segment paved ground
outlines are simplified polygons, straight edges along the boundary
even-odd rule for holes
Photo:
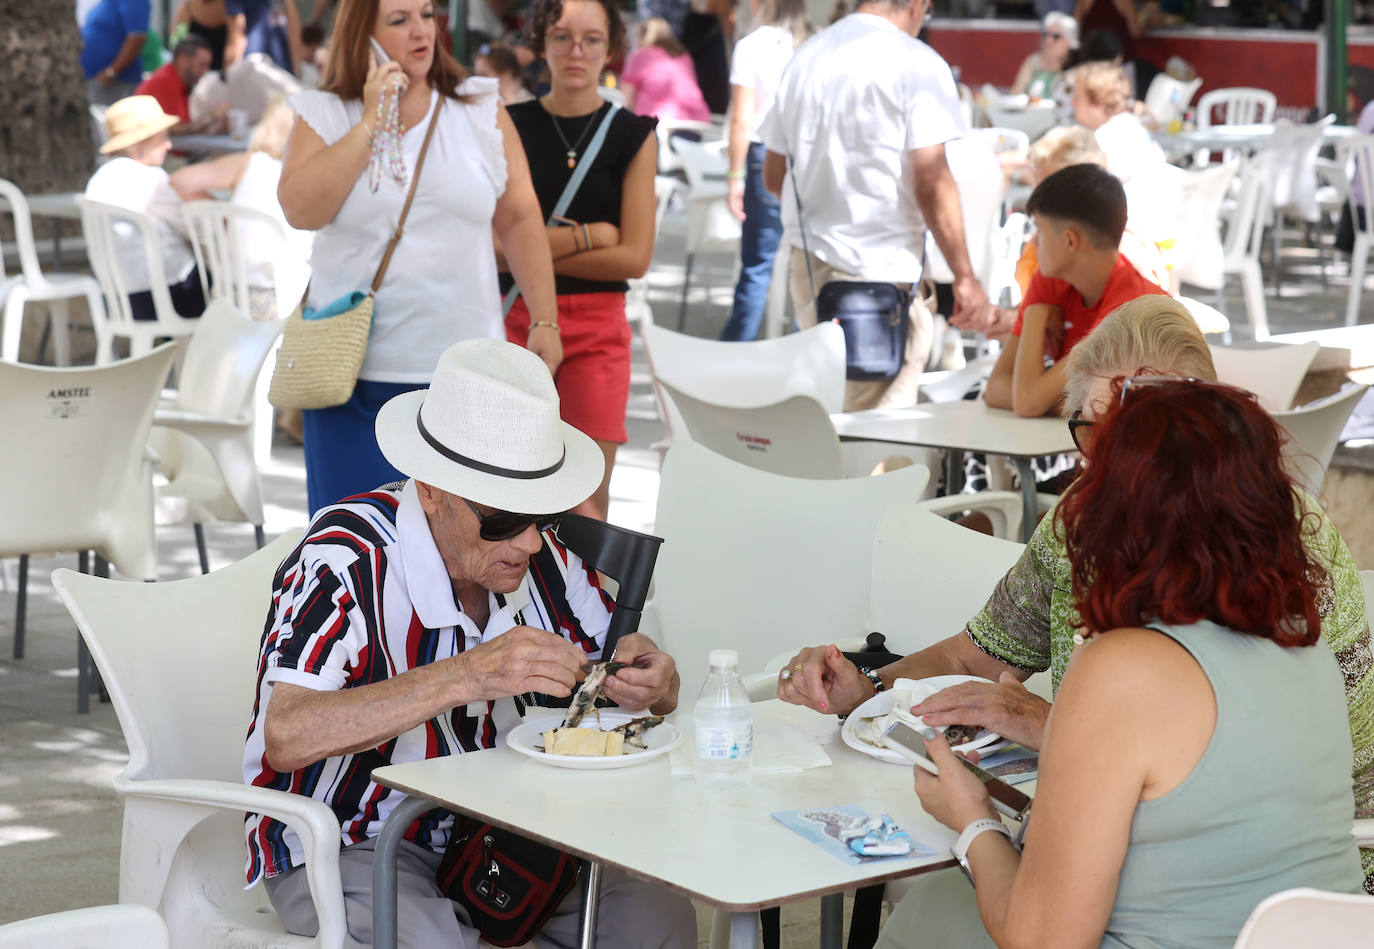
[[[121,807],[109,784],[126,760],[125,746],[111,707],[99,704],[85,716],[75,714],[75,627],[51,590],[46,576],[57,566],[75,566],[75,557],[34,559],[31,572],[27,658],[11,661],[16,563],[0,563],[0,922],[72,908],[116,901]],[[637,529],[652,525],[658,460],[649,446],[664,434],[649,391],[646,359],[637,347],[630,415],[630,443],[620,454],[612,485],[612,520]],[[1342,318],[1347,278],[1338,275],[1325,293],[1316,277],[1315,254],[1292,247],[1285,253],[1283,293],[1269,301],[1271,327],[1276,333],[1336,325]],[[300,449],[279,443],[264,477],[268,536],[304,526],[304,484]],[[722,256],[709,267],[698,261],[686,329],[698,335],[716,335],[726,316],[734,277],[733,262]],[[675,327],[682,268],[682,223],[679,215],[669,215],[651,276],[651,301],[660,322]],[[190,576],[198,570],[190,527],[159,529],[160,579]],[[207,530],[214,568],[246,555],[253,547],[251,530],[239,525],[212,525]],[[815,945],[816,902],[789,908],[784,915],[785,946]],[[1238,285],[1233,287],[1228,306],[1238,342],[1249,337]],[[1374,320],[1373,294],[1366,296],[1365,320]]]

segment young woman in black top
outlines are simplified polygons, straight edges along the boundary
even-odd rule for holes
[[[656,165],[655,119],[616,111],[601,148],[561,221],[548,229],[556,276],[556,288],[564,358],[556,377],[564,420],[596,440],[606,457],[606,471],[598,491],[578,511],[605,519],[609,500],[609,480],[617,446],[627,440],[625,421],[630,371],[630,333],[623,308],[628,279],[644,275],[653,255],[655,206],[653,184]],[[624,49],[626,30],[614,0],[536,0],[531,19],[531,47],[548,61],[552,89],[544,98],[511,106],[507,109],[524,145],[534,185],[546,221],[610,107],[599,95],[599,78],[608,58]],[[508,340],[523,346],[531,327],[528,311],[518,299],[505,320]],[[512,286],[509,274],[501,274],[503,294]],[[505,270],[498,246],[498,264]]]

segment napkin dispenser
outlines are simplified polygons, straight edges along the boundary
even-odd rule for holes
[[[554,524],[553,533],[560,544],[577,555],[589,566],[613,578],[619,586],[602,653],[603,658],[611,659],[620,638],[637,631],[647,597],[659,548],[664,541],[661,537],[644,534],[581,515],[565,514]]]

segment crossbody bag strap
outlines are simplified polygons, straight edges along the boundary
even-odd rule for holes
[[[552,226],[556,219],[564,215],[589,171],[608,134],[611,123],[621,107],[618,103],[610,103],[610,107],[564,188],[545,226]],[[502,315],[509,312],[520,293],[518,285],[513,284],[503,300]]]
[[[386,248],[371,285],[372,292],[376,293],[383,280],[396,247],[404,233],[404,225],[414,199],[418,183],[428,149],[439,120],[445,97],[441,92],[439,100],[435,108],[425,135],[402,211],[393,234]]]
[[[810,292],[813,302],[817,299],[817,295],[809,250],[803,218],[802,206],[796,180],[796,172],[795,161],[789,156],[789,177],[797,209],[797,218],[798,228],[802,241]]]
[[[814,302],[817,298],[817,292],[815,286],[812,266],[803,218],[802,206],[796,180],[795,162],[789,157],[790,172],[789,177],[791,183],[798,216],[797,223],[802,242],[810,292]],[[912,285],[912,290],[908,292],[908,296],[913,300],[917,298],[919,287],[925,276],[927,253],[926,239],[923,237],[920,271],[920,276]]]

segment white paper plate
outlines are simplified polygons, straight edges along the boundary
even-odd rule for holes
[[[543,732],[560,726],[565,714],[561,713],[527,718],[507,734],[506,743],[512,749],[544,764],[571,769],[592,770],[615,769],[638,765],[666,754],[683,741],[681,730],[666,720],[645,732],[643,738],[648,748],[616,756],[600,757],[561,755],[550,754],[540,750],[544,745]],[[630,711],[602,709],[600,713],[600,728],[608,730],[636,718],[651,714],[646,711]],[[597,727],[597,720],[593,714],[583,721],[583,727]]]
[[[891,749],[872,745],[860,739],[858,733],[868,720],[888,714],[892,709],[894,696],[905,691],[909,692],[913,705],[948,687],[966,682],[981,682],[991,684],[991,680],[982,677],[963,675],[944,675],[917,680],[899,679],[894,682],[892,689],[878,693],[854,710],[847,718],[841,730],[842,740],[850,747],[877,759],[908,767],[911,763],[899,753]],[[954,747],[956,752],[982,751],[1003,740],[998,734],[985,730],[972,740]]]

